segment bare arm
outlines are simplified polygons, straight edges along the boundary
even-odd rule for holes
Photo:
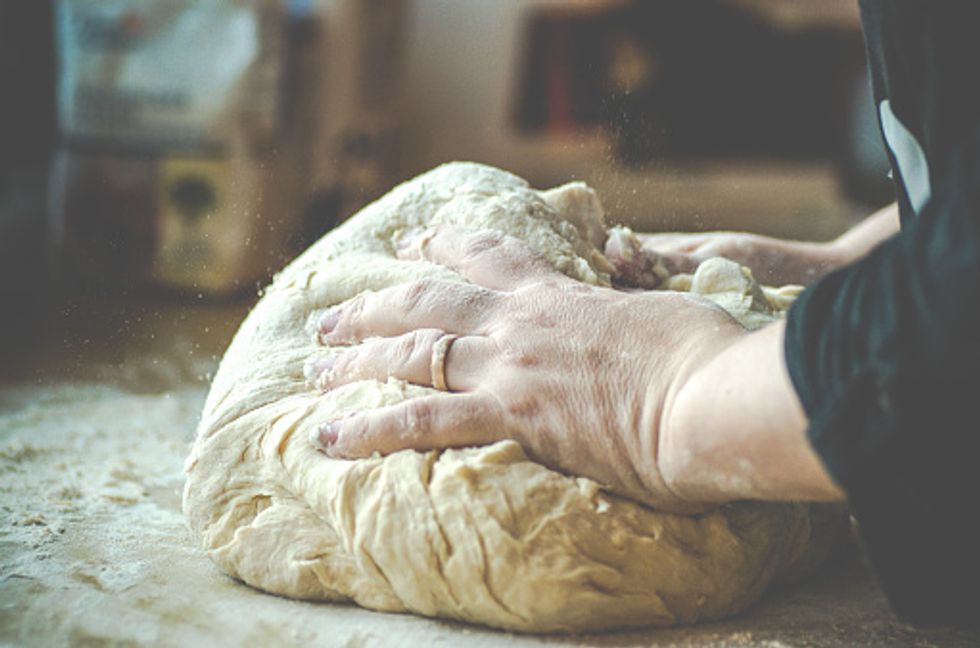
[[[900,223],[897,203],[893,203],[872,214],[830,243],[834,249],[842,265],[855,260],[868,253],[876,246],[898,232]]]
[[[790,283],[806,285],[815,281],[831,271],[849,263],[864,255],[877,245],[899,231],[898,205],[893,203],[871,215],[834,240],[825,242],[787,240],[743,232],[725,232],[653,234],[638,234],[644,249],[667,261],[667,265],[681,271],[692,271],[702,260],[715,256],[722,256],[736,261],[752,269],[756,278],[764,284],[779,285]],[[613,254],[612,262],[618,266],[616,259]]]
[[[688,501],[723,502],[738,498],[759,499],[837,500],[844,497],[843,491],[833,482],[806,437],[807,420],[786,369],[783,341],[786,322],[780,322],[735,339],[688,378],[666,406],[659,442],[658,463],[668,488],[680,498]],[[892,204],[876,212],[831,242],[820,244],[784,241],[783,251],[796,246],[807,255],[822,248],[818,255],[835,267],[856,260],[898,231],[899,223],[897,204]]]
[[[739,337],[689,377],[666,407],[661,429],[658,463],[668,488],[682,500],[705,502],[723,502],[735,499],[802,500],[821,501],[842,499],[844,494],[828,475],[806,437],[807,421],[786,370],[783,348],[784,321]]]

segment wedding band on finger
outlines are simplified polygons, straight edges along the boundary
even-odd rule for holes
[[[433,387],[439,390],[446,391],[451,391],[446,381],[446,371],[447,357],[451,346],[458,339],[458,335],[448,333],[441,336],[433,345],[430,363],[430,371]]]

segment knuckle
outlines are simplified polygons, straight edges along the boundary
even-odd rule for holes
[[[521,350],[513,350],[506,353],[504,359],[509,365],[520,368],[529,368],[541,365],[541,359],[534,354]]]
[[[510,340],[522,339],[527,336],[528,330],[518,315],[510,314],[506,317],[503,317],[493,322],[489,329],[491,337],[498,342],[498,346],[506,345]]]
[[[540,410],[540,405],[535,398],[527,396],[521,396],[509,401],[506,405],[506,411],[509,416],[520,419],[532,419],[536,417]]]
[[[531,251],[527,244],[512,236],[503,236],[497,246],[509,253],[521,256],[529,256],[530,251]]]
[[[405,409],[405,420],[404,425],[406,430],[417,435],[424,435],[430,432],[432,428],[433,418],[433,412],[431,404],[421,398],[408,403]]]
[[[420,331],[415,331],[399,337],[395,343],[392,356],[392,361],[399,365],[405,365],[409,364],[420,345]]]
[[[346,306],[341,309],[336,326],[334,330],[334,335],[343,338],[350,338],[351,334],[359,332],[363,313],[365,309],[365,305],[367,298],[367,294],[362,293],[351,300]]]
[[[405,284],[401,297],[402,307],[409,311],[419,308],[435,285],[435,281],[431,279],[418,279]]]
[[[346,375],[355,378],[359,375],[361,364],[361,353],[359,348],[353,347],[344,350],[336,356],[333,366],[326,373],[325,379],[332,383],[337,381]]]
[[[540,279],[537,283],[538,290],[548,292],[553,292],[561,290],[567,282],[566,282],[556,276],[554,277],[548,277]]]
[[[541,303],[541,299],[550,299],[553,294],[561,290],[565,283],[557,277],[552,276],[536,278],[520,285],[514,292],[515,296],[531,299],[531,303]]]
[[[413,332],[416,336],[415,349],[416,353],[422,355],[425,359],[429,358],[432,352],[432,348],[438,340],[447,333],[441,329],[420,329]]]
[[[469,237],[464,246],[463,252],[465,257],[477,257],[482,255],[501,246],[505,240],[504,235],[499,232],[490,230],[475,233]]]
[[[509,236],[504,238],[499,246],[500,250],[508,256],[516,265],[534,268],[547,264],[544,258],[538,252],[523,241],[514,237]]]
[[[586,365],[593,371],[597,372],[602,370],[602,368],[608,366],[611,360],[609,352],[607,350],[597,346],[593,346],[586,349],[581,353]]]
[[[449,445],[472,444],[485,442],[489,440],[485,438],[484,426],[480,422],[486,420],[486,409],[483,405],[476,402],[468,402],[457,405],[445,412],[446,424],[441,432],[442,440]]]
[[[453,305],[455,312],[464,316],[476,317],[481,319],[490,317],[495,311],[496,295],[490,291],[481,287],[458,284],[451,292]]]

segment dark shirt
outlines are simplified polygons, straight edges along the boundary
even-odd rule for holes
[[[861,9],[876,103],[891,162],[902,222],[901,232],[860,260],[833,273],[806,290],[788,315],[785,350],[790,374],[810,421],[808,437],[830,473],[846,492],[858,524],[864,549],[896,613],[915,624],[980,625],[980,521],[977,517],[980,492],[980,146],[980,3],[973,0],[864,0]]]

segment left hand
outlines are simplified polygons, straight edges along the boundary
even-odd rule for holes
[[[809,285],[836,267],[844,264],[845,260],[833,243],[785,240],[746,232],[706,232],[692,233],[638,234],[644,253],[661,258],[674,260],[679,272],[693,272],[701,261],[714,257],[725,257],[751,269],[755,278],[763,284],[778,286],[788,284]],[[612,263],[618,267],[617,259],[611,258]]]
[[[336,350],[315,368],[317,384],[324,390],[362,379],[386,380],[389,376],[431,387],[433,347],[446,333],[457,335],[445,358],[446,392],[356,414],[322,425],[316,442],[330,457],[355,458],[409,448],[425,449],[488,444],[505,438],[516,439],[533,458],[554,468],[594,479],[612,490],[663,509],[689,513],[704,507],[676,497],[661,477],[660,428],[675,394],[690,374],[746,331],[722,310],[706,300],[678,293],[630,293],[582,284],[559,273],[522,241],[495,233],[446,227],[428,232],[398,254],[405,259],[420,257],[454,268],[471,283],[422,280],[368,293],[328,310],[320,317],[319,336],[323,343],[359,345]]]

